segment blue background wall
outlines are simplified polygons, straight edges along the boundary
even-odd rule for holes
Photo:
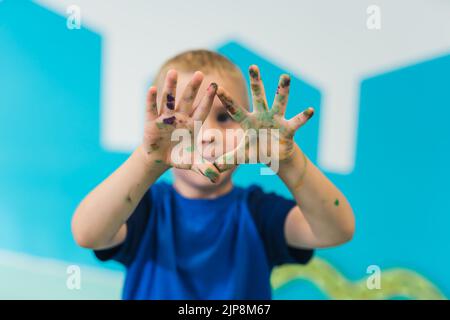
[[[113,263],[99,264],[89,251],[78,248],[73,242],[70,231],[70,218],[76,206],[85,194],[124,161],[129,154],[106,152],[99,143],[100,123],[101,56],[102,40],[100,35],[85,29],[74,32],[54,26],[63,23],[65,19],[29,2],[9,1],[0,7],[0,249],[61,262],[120,271],[121,267]],[[449,186],[450,140],[450,55],[447,55],[361,81],[360,106],[356,164],[354,171],[347,175],[326,174],[348,197],[354,208],[357,221],[356,233],[352,242],[335,249],[320,250],[317,256],[331,264],[353,283],[367,276],[366,270],[369,265],[379,265],[383,271],[398,268],[412,270],[430,281],[446,297],[450,296],[450,256],[448,251],[450,218]],[[296,140],[315,163],[317,153],[320,109],[322,93],[294,74],[293,92],[288,108],[288,118],[310,104],[315,106],[317,116],[297,134]],[[278,74],[290,71],[281,69],[260,55],[247,49],[245,43],[231,40],[213,48],[229,57],[245,71],[252,62],[259,65],[266,80],[268,96],[275,92]],[[276,290],[275,296],[279,298],[332,298],[311,281],[295,280]],[[242,186],[258,182],[267,190],[274,190],[288,196],[288,191],[276,177],[258,176],[258,166],[242,166],[237,173],[235,181]],[[14,272],[14,278],[3,276],[1,267],[7,263],[0,261],[0,297],[9,297],[7,293],[21,292],[15,284],[23,274]],[[106,289],[104,298],[112,297]]]

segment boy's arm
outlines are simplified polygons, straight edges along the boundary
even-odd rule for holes
[[[298,205],[290,211],[287,217],[285,225],[285,233],[287,241],[292,246],[309,248],[326,247],[337,245],[348,241],[352,238],[354,230],[354,218],[352,209],[348,201],[342,193],[306,156],[298,146],[294,143],[294,151],[291,157],[281,161],[278,174],[293,195]]]
[[[154,163],[152,157],[148,157],[140,145],[123,164],[106,179],[87,195],[79,205],[76,210],[72,220],[72,232],[76,241],[80,246],[95,249],[102,249],[114,246],[123,242],[126,236],[126,222],[148,189],[168,167]]]
[[[104,249],[122,243],[126,238],[127,231],[126,222],[138,205],[145,193],[164,171],[171,167],[178,167],[195,171],[205,176],[213,182],[217,179],[219,172],[213,164],[207,161],[186,165],[179,159],[172,159],[172,150],[175,145],[171,140],[172,133],[176,130],[186,130],[186,132],[193,132],[194,121],[203,122],[209,113],[217,90],[217,85],[211,84],[198,106],[193,111],[193,104],[204,76],[201,72],[196,72],[182,94],[179,103],[175,106],[175,96],[177,81],[177,74],[175,70],[168,70],[162,94],[162,101],[159,109],[157,105],[157,87],[151,87],[148,92],[143,142],[121,166],[86,196],[77,208],[72,220],[72,233],[77,243],[81,246],[96,249]],[[195,158],[195,150],[190,155]]]

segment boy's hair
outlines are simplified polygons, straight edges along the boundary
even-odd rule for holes
[[[215,72],[221,76],[226,77],[230,77],[245,81],[242,73],[238,67],[226,57],[218,53],[203,49],[198,49],[196,50],[189,50],[181,53],[171,58],[164,63],[159,70],[154,79],[153,84],[162,84],[166,73],[172,68],[182,72],[191,72],[200,71],[207,73]]]

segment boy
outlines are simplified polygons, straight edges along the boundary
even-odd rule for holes
[[[143,142],[122,165],[83,199],[73,216],[72,229],[75,240],[80,246],[93,249],[100,260],[114,259],[126,265],[127,273],[123,293],[123,299],[271,299],[270,274],[272,267],[285,263],[306,263],[311,258],[314,248],[334,246],[350,240],[354,231],[354,221],[352,209],[345,197],[307,158],[293,140],[294,132],[313,116],[313,109],[309,108],[290,120],[284,119],[290,85],[289,75],[282,75],[273,106],[268,107],[258,67],[252,65],[249,70],[253,100],[253,112],[249,112],[245,79],[236,66],[223,56],[206,50],[196,50],[183,53],[167,61],[162,67],[148,93],[145,125]],[[269,139],[277,142],[277,152],[273,151],[270,162],[278,162],[277,174],[290,190],[295,201],[262,191],[259,187],[241,188],[233,186],[231,176],[237,164],[234,156],[244,149],[245,159],[249,159],[249,143],[229,139],[226,134],[207,134],[242,129],[266,129],[277,134],[270,134]],[[201,134],[180,157],[175,150],[179,145],[172,140],[176,130],[194,132],[194,120],[202,123]],[[173,167],[174,185],[155,182],[169,167]],[[256,139],[256,149],[263,150],[262,140]],[[201,161],[188,161],[196,158]],[[176,93],[184,89],[181,95]]]

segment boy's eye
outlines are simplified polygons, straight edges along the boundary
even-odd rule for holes
[[[225,113],[219,113],[217,116],[217,121],[220,122],[224,122],[232,120],[232,118],[228,115],[230,114],[223,112]]]

